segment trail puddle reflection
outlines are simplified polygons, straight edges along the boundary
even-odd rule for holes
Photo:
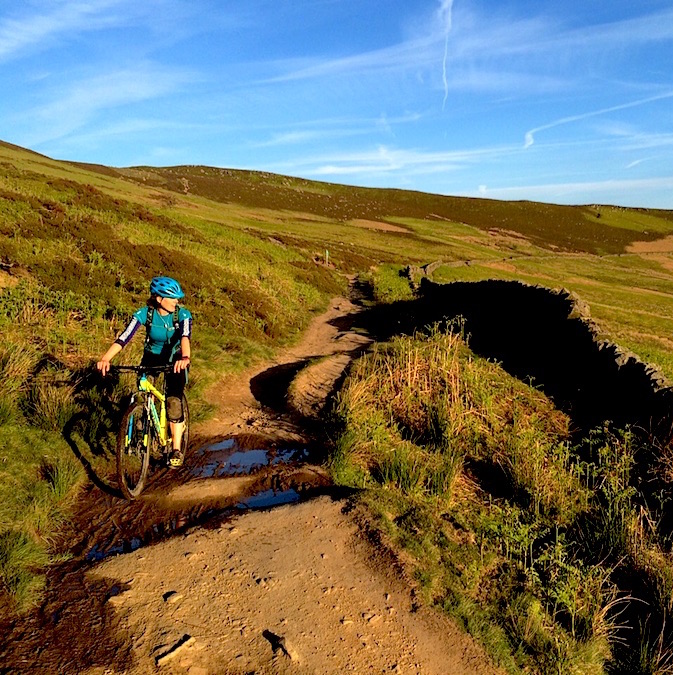
[[[285,504],[294,503],[299,501],[301,496],[296,490],[291,489],[278,492],[271,489],[260,493],[241,501],[237,506],[238,509],[245,509],[268,508]]]
[[[261,449],[241,449],[235,439],[231,438],[200,448],[196,454],[196,462],[199,464],[190,470],[191,476],[199,478],[217,478],[227,476],[234,476],[247,475],[264,467],[294,462],[305,462],[308,458],[308,449],[286,449],[282,450],[274,449],[267,450]]]
[[[319,467],[309,464],[310,454],[307,448],[244,448],[235,437],[200,447],[188,458],[188,472],[175,475],[168,474],[169,482],[159,477],[135,502],[117,504],[112,522],[115,526],[100,540],[91,542],[84,556],[88,562],[97,562],[111,556],[132,552],[143,546],[163,540],[194,526],[211,527],[246,511],[264,509],[298,502],[325,490],[331,483],[325,471]]]

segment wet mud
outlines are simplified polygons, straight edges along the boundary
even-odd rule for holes
[[[111,555],[128,552],[177,534],[191,527],[235,517],[237,513],[250,509],[268,508],[305,499],[322,493],[332,484],[326,473],[319,465],[311,463],[312,454],[309,448],[258,447],[264,440],[247,435],[240,438],[230,437],[193,447],[180,471],[161,468],[154,471],[144,492],[133,503],[115,499],[112,503],[103,495],[98,500],[93,492],[84,498],[90,505],[92,498],[95,504],[87,510],[87,523],[79,523],[77,529],[81,532],[65,544],[76,556],[91,562],[101,560]]]

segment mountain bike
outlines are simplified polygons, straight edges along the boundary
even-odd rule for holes
[[[112,366],[110,370],[135,372],[139,374],[137,387],[122,418],[117,437],[116,451],[117,471],[119,486],[125,497],[130,500],[137,498],[144,488],[149,472],[151,458],[160,456],[165,463],[172,449],[172,440],[166,412],[166,394],[155,386],[148,376],[169,372],[173,369],[173,365],[152,367],[138,366]],[[185,425],[182,440],[181,447],[183,454],[188,446],[189,434],[189,410],[186,398],[183,393],[182,402]]]

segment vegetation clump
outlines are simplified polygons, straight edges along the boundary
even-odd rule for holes
[[[333,417],[334,440],[329,461],[336,482],[363,489],[360,498],[374,516],[370,526],[410,559],[419,588],[427,601],[447,611],[486,646],[496,661],[509,672],[564,673],[601,673],[628,662],[628,672],[662,672],[652,665],[661,658],[638,625],[635,595],[650,606],[650,631],[663,632],[671,596],[671,567],[665,536],[647,524],[652,515],[635,470],[641,446],[633,434],[599,430],[581,443],[570,443],[569,420],[542,393],[506,374],[497,364],[475,357],[458,330],[442,332],[435,328],[426,334],[394,338],[357,361],[335,403]],[[650,655],[636,668],[630,655],[636,652]]]

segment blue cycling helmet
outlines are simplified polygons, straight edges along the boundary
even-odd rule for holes
[[[169,277],[154,277],[151,282],[150,287],[150,294],[159,296],[165,298],[179,299],[184,297],[184,293],[181,288],[180,284],[174,279]]]

